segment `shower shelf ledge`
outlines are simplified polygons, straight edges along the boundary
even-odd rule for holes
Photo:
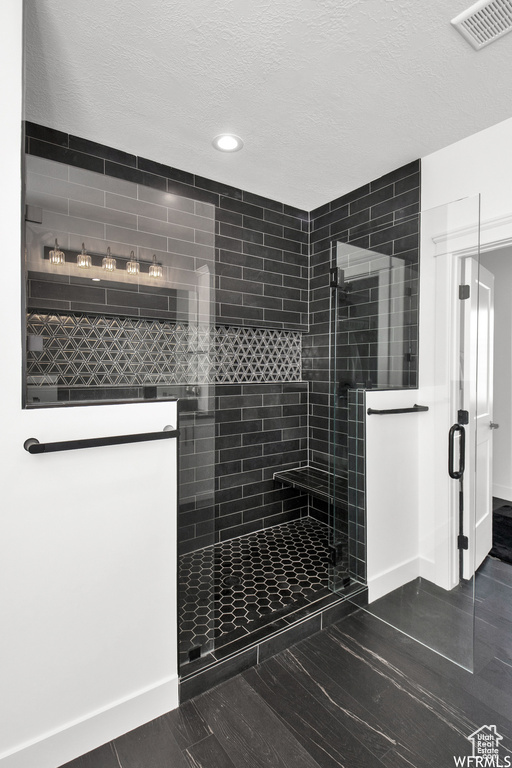
[[[309,466],[304,466],[286,470],[274,472],[273,479],[291,487],[302,491],[325,501],[333,502],[335,494],[338,502],[347,503],[347,483],[346,478],[335,475],[324,470]]]

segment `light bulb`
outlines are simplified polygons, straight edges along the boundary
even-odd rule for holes
[[[79,268],[86,269],[91,268],[92,264],[91,256],[86,253],[84,243],[82,243],[82,252],[77,255],[77,265]]]
[[[55,248],[49,251],[49,263],[56,265],[61,265],[65,264],[65,255],[63,251],[59,249],[58,242],[55,238]]]
[[[163,270],[162,265],[158,264],[156,260],[156,256],[154,253],[153,258],[153,262],[149,268],[149,275],[150,277],[158,279],[163,277]]]
[[[116,259],[111,256],[111,250],[109,246],[107,249],[107,255],[103,258],[102,263],[102,267],[105,271],[110,272],[114,272],[116,268]]]
[[[221,151],[228,152],[234,152],[240,150],[244,145],[244,144],[241,138],[232,134],[222,134],[217,136],[213,139],[212,144],[215,148]]]
[[[135,258],[133,249],[130,253],[130,259],[127,263],[126,268],[128,274],[134,276],[138,275],[140,272],[140,266],[139,262]]]

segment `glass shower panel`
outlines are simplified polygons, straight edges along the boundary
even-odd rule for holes
[[[332,479],[334,501],[331,507],[330,519],[332,562],[330,568],[331,589],[341,592],[346,586],[347,574],[352,582],[366,583],[365,456],[365,428],[364,407],[366,389],[409,388],[417,381],[417,265],[400,256],[392,256],[352,244],[338,242],[334,244],[333,258],[331,309],[331,380],[333,384],[331,422],[331,453],[334,468]]]
[[[336,351],[341,360],[340,372],[344,377],[343,384],[352,388],[377,389],[404,388],[415,386],[417,349],[414,316],[417,305],[417,266],[406,262],[404,257],[386,255],[372,250],[338,242],[336,248],[338,322],[340,326],[340,348]]]
[[[182,316],[188,337],[187,384],[179,404],[180,448],[180,472],[181,478],[179,508],[181,536],[179,542],[179,662],[181,671],[187,663],[211,654],[215,647],[215,617],[216,605],[215,588],[217,563],[214,555],[215,527],[214,483],[215,479],[215,396],[213,351],[214,344],[213,331],[212,278],[208,264],[203,264],[195,273],[196,287],[183,298]]]
[[[214,206],[120,179],[29,155],[25,156],[25,285],[26,333],[24,402],[27,408],[70,406],[74,404],[177,399],[180,434],[178,534],[180,561],[180,662],[187,661],[199,646],[205,654],[213,648],[213,550],[215,522],[214,492],[215,438],[214,409],[214,350],[215,210]]]
[[[418,262],[412,250],[406,253],[398,236],[398,224],[369,231],[366,249],[351,243],[334,243],[332,348],[333,398],[331,437],[335,476],[346,475],[349,574],[369,583],[368,612],[467,669],[473,668],[475,576],[492,543],[482,535],[490,505],[490,408],[489,403],[492,337],[492,295],[479,264],[479,199],[471,197],[400,221],[412,232],[421,234],[421,305],[418,305]],[[340,529],[335,504],[332,517],[333,530]]]

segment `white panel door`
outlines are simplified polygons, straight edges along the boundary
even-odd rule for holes
[[[492,546],[492,430],[491,425],[493,418],[493,352],[494,330],[494,303],[493,298],[494,276],[473,258],[465,258],[463,266],[465,283],[470,286],[470,298],[464,302],[464,403],[471,417],[467,428],[466,467],[464,479],[464,496],[465,500],[464,529],[469,538],[469,549],[464,552],[463,565],[463,578],[470,578],[488,554]]]

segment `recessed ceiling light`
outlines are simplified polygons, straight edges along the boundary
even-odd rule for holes
[[[232,134],[223,134],[216,136],[212,142],[213,147],[220,151],[227,152],[234,152],[240,150],[243,146],[243,142],[241,138]]]

